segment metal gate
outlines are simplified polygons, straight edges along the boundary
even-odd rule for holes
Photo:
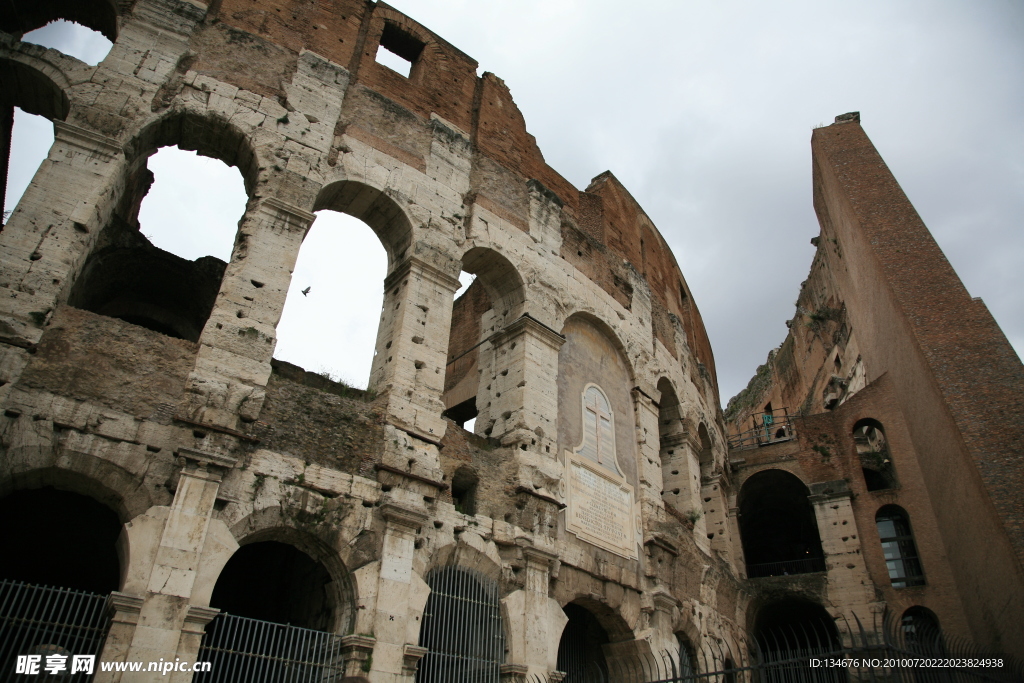
[[[48,664],[61,676],[60,680],[75,683],[91,680],[93,671],[98,669],[98,658],[110,626],[106,595],[62,588],[33,585],[11,580],[0,580],[0,680],[17,679],[18,657],[32,657],[37,673],[44,674]],[[28,660],[22,659],[22,668],[26,666]]]
[[[420,662],[416,676],[417,683],[499,683],[499,666],[504,660],[504,640],[497,583],[473,570],[453,566],[432,570],[426,578],[432,591],[426,605],[421,629],[420,644],[429,651]]]

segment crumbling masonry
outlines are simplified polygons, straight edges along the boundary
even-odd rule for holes
[[[205,631],[221,611],[343,635],[345,672],[373,682],[408,681],[442,657],[428,636],[429,606],[465,576],[495,594],[495,670],[504,680],[559,679],[577,656],[608,664],[655,653],[741,652],[760,627],[813,614],[862,620],[884,610],[929,620],[989,648],[1024,654],[1024,515],[1021,508],[1024,369],[982,303],[969,297],[852,115],[813,133],[815,205],[823,228],[788,340],[723,416],[710,344],[685,280],[663,238],[625,188],[608,172],[580,192],[545,163],[504,83],[447,42],[382,2],[286,0],[54,0],[10,3],[0,20],[0,102],[53,120],[55,144],[0,234],[0,512],[6,532],[2,578],[106,592],[112,621],[100,655],[106,661],[196,660]],[[340,211],[364,220],[382,241],[390,261],[368,392],[354,391],[274,359],[275,335],[299,247],[318,210]],[[139,233],[138,208],[152,181],[146,159],[164,145],[193,150],[239,168],[249,199],[229,262],[184,260],[155,248]],[[58,17],[80,22],[115,41],[96,68],[18,38]],[[41,561],[40,535],[57,529],[80,551],[74,560]],[[374,61],[380,46],[411,62],[408,78]],[[576,626],[597,637],[592,649],[572,654],[565,638]],[[901,533],[897,571],[883,548],[887,523]],[[454,304],[461,270],[479,277]],[[475,416],[475,435],[459,426]]]

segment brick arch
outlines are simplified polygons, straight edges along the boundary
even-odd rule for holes
[[[118,32],[118,22],[123,13],[122,3],[115,0],[9,0],[5,5],[5,12],[0,15],[0,30],[14,34],[23,34],[44,26],[53,21],[61,19],[77,23],[100,33],[112,42],[116,41]]]

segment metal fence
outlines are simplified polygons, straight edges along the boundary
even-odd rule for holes
[[[416,676],[417,683],[498,683],[500,666],[504,658],[504,642],[498,588],[496,582],[474,571],[459,567],[445,567],[429,572],[427,582],[432,591],[426,604],[421,631],[420,645],[427,648],[428,652],[420,663]]]
[[[98,657],[111,623],[106,606],[108,596],[70,589],[33,585],[11,580],[0,580],[0,680],[12,680],[23,677],[15,674],[18,656],[38,656],[39,673],[44,673],[48,663],[60,667],[61,681],[77,683],[92,679],[91,672],[80,670],[72,673],[76,656],[95,656],[93,668],[98,667]]]
[[[801,574],[826,571],[826,566],[823,558],[814,557],[787,561],[747,564],[747,578],[755,578]]]
[[[874,616],[870,628],[855,618],[853,624],[841,619],[837,624],[808,624],[775,630],[754,639],[731,645],[725,640],[706,639],[699,651],[682,656],[677,652],[611,657],[601,666],[590,666],[585,674],[559,679],[537,675],[526,676],[527,683],[552,683],[558,679],[568,683],[1024,683],[1024,663],[1012,657],[978,648],[968,641],[952,637],[936,629],[922,628],[921,623],[911,624],[888,613]]]
[[[761,413],[753,415],[755,427],[749,430],[728,437],[728,446],[733,449],[763,446],[795,438],[796,434],[792,417],[788,413],[788,409],[783,408],[775,410],[770,413]]]
[[[210,671],[196,673],[193,679],[194,683],[233,683],[237,682],[312,683],[340,680],[345,675],[340,635],[221,613],[207,625],[197,660],[211,662]]]

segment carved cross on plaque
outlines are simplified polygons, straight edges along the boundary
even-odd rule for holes
[[[601,465],[614,472],[618,473],[614,435],[614,422],[609,402],[598,386],[594,385],[589,385],[584,392],[583,401],[583,443],[578,452]]]

